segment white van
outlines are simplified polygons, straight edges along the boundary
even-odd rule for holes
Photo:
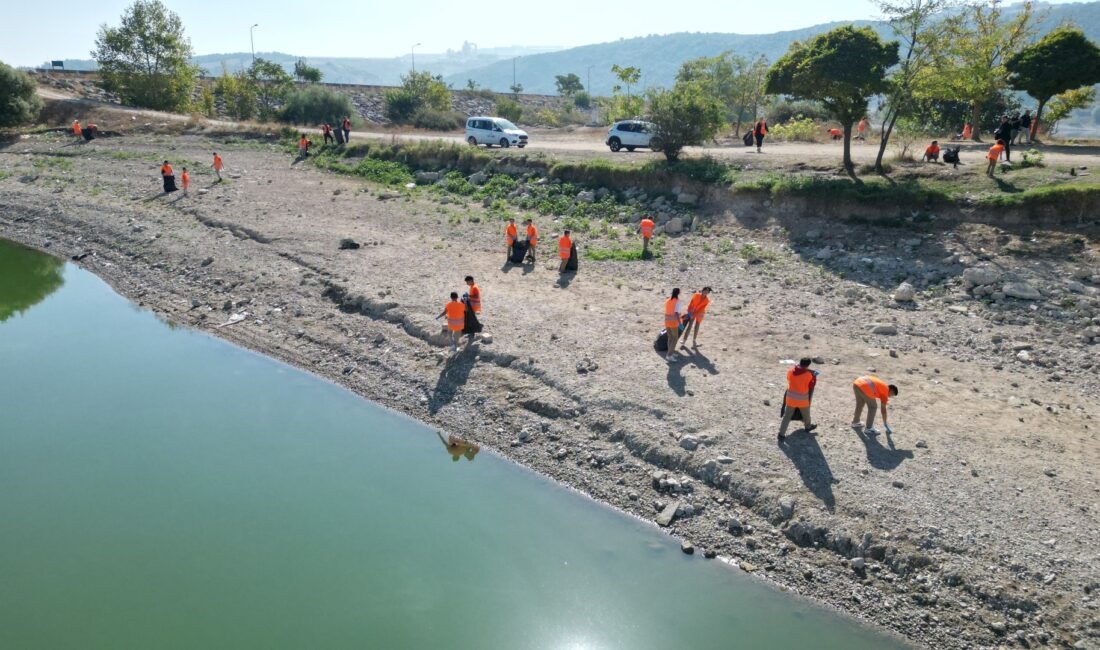
[[[483,144],[489,147],[496,145],[505,148],[510,146],[525,147],[528,142],[528,134],[509,121],[503,118],[478,116],[468,118],[466,125],[466,141],[472,146]]]

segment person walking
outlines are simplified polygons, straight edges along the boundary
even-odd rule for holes
[[[573,245],[569,230],[565,230],[559,240],[559,246],[558,250],[560,260],[559,273],[564,274],[570,258]]]
[[[536,248],[538,241],[538,231],[533,223],[532,219],[528,218],[525,223],[526,225],[526,234],[527,252],[525,260],[529,260],[533,265],[536,261]]]
[[[183,192],[187,194],[190,183],[190,176],[186,167],[182,168],[181,180],[181,184]]]
[[[857,125],[857,139],[862,142],[866,140],[866,134],[869,128],[869,123],[868,119],[865,115]]]
[[[890,398],[898,395],[898,386],[887,384],[876,376],[868,375],[857,378],[853,383],[853,390],[856,402],[854,415],[851,427],[857,431],[861,428],[860,419],[864,406],[868,410],[865,428],[862,430],[869,435],[877,435],[878,431],[873,428],[877,406],[876,399],[880,401],[883,425],[887,434],[893,433],[888,421],[887,404]]]
[[[692,332],[692,348],[698,347],[697,336],[706,310],[710,303],[710,299],[711,287],[705,286],[701,290],[694,293],[689,302],[687,309],[687,320],[681,336],[682,341],[681,344],[682,349],[687,347],[687,335]]]
[[[762,153],[762,145],[765,137],[768,131],[766,119],[762,117],[754,125],[753,131],[756,147],[758,153]]]
[[[1004,158],[1006,162],[1011,162],[1010,154],[1011,150],[1010,140],[1011,138],[1011,125],[1007,115],[1002,115],[1000,125],[994,130],[993,135],[994,139],[998,141],[1003,147]]]
[[[1005,150],[1005,146],[1003,140],[998,139],[995,144],[991,146],[986,156],[988,163],[986,175],[993,178],[996,166],[1002,154]]]
[[[1032,143],[1031,131],[1032,121],[1031,109],[1027,109],[1021,117],[1020,120],[1020,124],[1021,134],[1025,142],[1029,147]]]
[[[680,288],[673,288],[670,297],[665,301],[664,310],[664,327],[667,333],[668,351],[666,355],[666,361],[673,361],[676,353],[675,349],[680,333],[681,311]]]
[[[221,172],[224,167],[222,159],[215,151],[213,154],[213,162],[212,167],[216,174],[218,179],[218,182],[222,182],[223,180]]]
[[[175,178],[173,169],[168,160],[165,160],[159,172],[162,174],[164,193],[170,193],[176,191]]]
[[[518,237],[518,230],[513,217],[509,217],[505,230],[506,252],[506,264],[511,263],[512,257],[513,249]]]
[[[811,395],[816,383],[818,372],[809,370],[812,360],[809,358],[802,358],[798,365],[791,367],[787,374],[787,382],[788,386],[784,398],[784,404],[783,417],[778,435],[778,441],[781,445],[784,441],[786,433],[796,409],[800,411],[805,432],[812,432],[818,426],[811,423]]]
[[[654,232],[655,224],[653,220],[646,216],[639,222],[639,230],[643,240],[643,257],[648,256],[650,243]]]
[[[345,116],[342,121],[342,129],[344,136],[344,142],[350,144],[350,138],[351,122],[348,116]]]
[[[331,139],[331,141],[336,142],[332,134],[332,129],[331,125],[326,122],[322,126],[324,142],[327,145]]]
[[[82,132],[81,127],[79,121],[74,119],[72,127],[72,134],[79,138],[82,137]]]
[[[305,159],[308,155],[308,150],[310,145],[310,141],[306,137],[304,133],[300,133],[299,138],[298,145],[299,159]]]
[[[465,324],[465,311],[466,307],[459,299],[458,292],[450,292],[450,302],[446,303],[444,309],[436,318],[436,320],[446,316],[448,329],[450,333],[452,348],[452,352],[457,352],[457,344]]]

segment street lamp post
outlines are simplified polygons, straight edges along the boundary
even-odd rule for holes
[[[586,91],[589,96],[591,96],[591,71],[595,64],[588,66],[587,71],[587,87]]]
[[[254,28],[259,26],[258,23],[250,26],[250,41],[252,56],[252,60],[254,64],[255,58],[254,37],[253,32]]]
[[[415,48],[422,45],[420,42],[411,46],[410,50],[411,52],[411,56],[412,72],[416,72],[415,65]]]
[[[516,61],[518,57],[513,57],[513,85],[512,83],[513,90],[516,86]]]

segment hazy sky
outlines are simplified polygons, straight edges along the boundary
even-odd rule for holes
[[[466,39],[483,48],[516,45],[576,46],[628,37],[686,31],[765,33],[799,28],[828,21],[876,18],[875,6],[868,0],[787,0],[783,3],[718,0],[633,0],[629,1],[569,0],[502,2],[463,2],[459,0],[407,0],[403,2],[348,0],[264,2],[253,0],[167,0],[166,5],[181,16],[196,54],[249,51],[249,28],[254,22],[256,51],[278,51],[304,56],[397,56],[408,53],[412,44],[421,42],[418,52],[427,53],[458,49]],[[1,0],[0,23],[8,26],[0,43],[0,61],[13,65],[36,65],[49,59],[88,58],[99,24],[115,24],[131,0],[49,0],[44,6],[25,0]]]

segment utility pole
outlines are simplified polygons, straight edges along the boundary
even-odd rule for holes
[[[411,46],[410,51],[411,49],[411,56],[412,72],[416,72],[415,63],[415,48],[422,45],[420,42]]]
[[[512,83],[513,89],[516,85],[516,61],[518,57],[513,57],[513,85]]]
[[[252,57],[252,62],[255,63],[255,56],[254,39],[253,32],[254,28],[258,27],[259,25],[258,23],[250,26],[250,41]]]
[[[591,71],[595,64],[588,66],[587,71],[587,87],[586,91],[589,96],[591,96]]]

